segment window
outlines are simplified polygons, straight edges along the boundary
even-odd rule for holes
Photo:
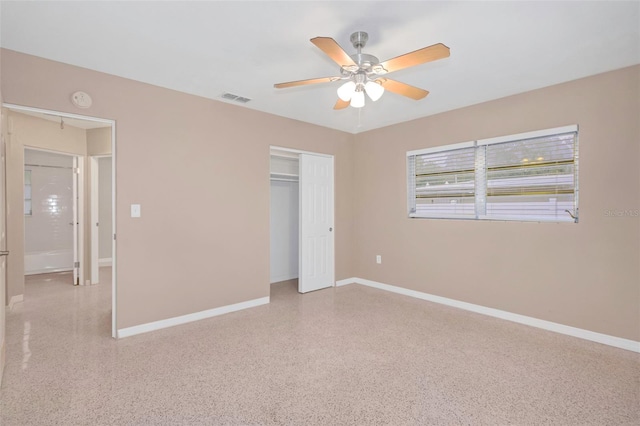
[[[25,170],[24,173],[24,212],[25,216],[32,216],[32,195],[31,174],[31,170]]]
[[[445,147],[448,149],[437,148],[430,150],[424,150],[422,154],[409,156],[409,189],[411,193],[410,198],[410,217],[444,217],[475,218],[475,148],[472,143],[466,143]]]
[[[407,152],[409,217],[570,222],[577,221],[578,180],[577,125],[553,129]]]

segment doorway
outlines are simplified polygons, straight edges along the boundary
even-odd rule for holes
[[[82,252],[81,214],[83,202],[80,170],[78,166],[82,161],[80,156],[59,152],[25,147],[24,152],[24,266],[25,275],[29,275],[73,271],[71,284],[78,285],[84,275],[79,259]]]
[[[82,198],[91,199],[90,185],[91,179],[89,167],[91,156],[111,156],[111,192],[108,197],[111,201],[111,226],[112,238],[115,239],[116,222],[115,217],[115,195],[116,191],[115,180],[115,121],[93,117],[28,107],[11,104],[2,104],[10,112],[9,139],[17,149],[22,146],[29,149],[47,150],[76,155],[78,161],[72,168],[79,173],[77,186],[79,203],[76,219],[66,223],[75,223],[77,227],[78,253],[77,260],[80,269],[78,279],[73,281],[79,285],[87,285],[92,283],[90,230],[89,222],[84,220],[90,218],[89,202],[82,204]],[[111,336],[116,338],[116,246],[111,244],[111,274],[105,274],[105,285],[110,286],[111,300]],[[38,129],[51,129],[52,120],[59,128],[59,132],[51,134],[51,140],[47,141],[46,133],[40,133],[40,138],[32,137],[39,132],[30,132],[26,130],[32,119],[40,120]],[[25,246],[14,243],[9,261],[13,258],[17,265],[13,270],[23,270],[22,262],[16,263],[19,257],[25,258]],[[26,177],[14,174],[10,183],[8,178],[9,190],[22,192],[23,188],[18,188],[26,182]],[[76,132],[76,137],[60,142],[60,133],[66,130]],[[22,137],[15,136],[20,128],[11,119],[20,116],[16,123],[21,123],[23,132]],[[25,224],[25,220],[20,216],[18,224]],[[57,146],[50,146],[57,141],[61,144]],[[20,207],[14,198],[16,210]],[[13,220],[9,226],[15,226]],[[28,133],[31,138],[24,137]],[[35,139],[34,143],[28,142]],[[48,122],[45,127],[44,122]]]
[[[297,287],[299,294],[330,287],[335,285],[334,266],[334,199],[333,156],[278,147],[271,147],[270,154],[270,200],[271,204],[270,223],[270,273],[271,283],[297,279]]]

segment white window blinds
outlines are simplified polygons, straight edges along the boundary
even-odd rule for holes
[[[411,208],[411,215],[418,217],[475,217],[475,150],[473,146],[450,150],[425,153],[409,157],[409,167],[414,169],[412,175],[413,180],[414,202]]]
[[[577,221],[578,206],[577,163],[577,125],[559,128],[415,151],[408,152],[408,205],[410,217],[484,219],[538,221]]]
[[[486,166],[487,182],[486,217],[498,219],[510,219],[572,221],[576,211],[576,133],[571,132],[561,134],[486,145]]]

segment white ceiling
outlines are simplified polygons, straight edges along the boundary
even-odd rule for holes
[[[224,91],[253,99],[248,104],[225,102],[352,133],[357,133],[640,63],[640,2],[537,1],[525,2],[350,1],[310,2],[262,1],[140,2],[1,2],[1,43],[2,47],[218,100]],[[332,37],[349,53],[354,53],[348,37],[357,30],[369,32],[369,42],[363,51],[377,56],[381,61],[439,42],[450,47],[452,57],[389,74],[391,78],[431,91],[427,98],[416,101],[390,93],[360,109],[332,110],[339,82],[285,89],[273,89],[273,83],[338,75],[338,67],[308,40],[316,36]]]

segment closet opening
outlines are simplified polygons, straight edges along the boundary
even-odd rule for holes
[[[294,288],[300,293],[305,293],[335,286],[334,267],[335,263],[334,254],[334,159],[332,155],[308,152],[278,147],[270,147],[270,284],[289,282],[282,285]]]
[[[299,159],[296,153],[289,152],[272,149],[270,159],[270,284],[279,283],[285,281],[295,280],[297,285],[299,266],[298,237],[299,229]]]

